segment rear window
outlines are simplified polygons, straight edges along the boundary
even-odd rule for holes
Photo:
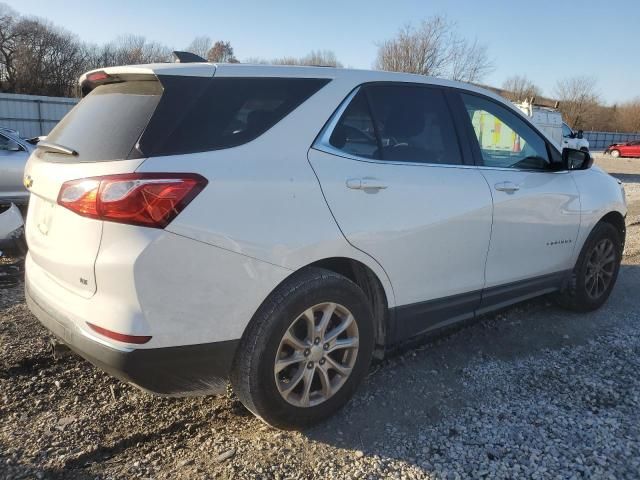
[[[192,153],[234,147],[251,141],[272,127],[327,83],[326,79],[280,78],[209,78],[182,76],[158,76],[159,81],[132,81],[99,86],[70,111],[48,136],[47,140],[75,150],[79,153],[78,157],[65,157],[65,161],[85,162]]]
[[[75,150],[79,153],[78,157],[65,157],[64,161],[78,161],[82,162],[103,161],[128,158],[138,139],[144,130],[161,98],[162,88],[158,81],[135,81],[98,86],[66,115],[47,136],[47,141],[62,145]]]
[[[179,154],[228,148],[249,142],[268,130],[327,83],[326,79],[280,78],[228,78],[160,77],[166,91],[138,147],[144,156]]]

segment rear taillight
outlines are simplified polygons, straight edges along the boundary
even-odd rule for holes
[[[80,215],[101,220],[158,228],[164,228],[183,210],[208,183],[206,179],[196,174],[135,173],[94,177],[69,181],[63,184],[58,196],[58,204]]]

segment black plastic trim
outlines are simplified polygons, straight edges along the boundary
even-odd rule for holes
[[[481,291],[477,291],[443,298],[396,307],[392,309],[394,314],[390,316],[395,319],[396,325],[390,330],[394,335],[386,341],[391,344],[398,343],[410,338],[453,323],[474,317],[475,310],[480,305],[481,297]]]
[[[25,290],[26,301],[30,310],[46,328],[78,354],[99,368],[120,379],[151,393],[170,396],[180,396],[198,394],[223,393],[226,389],[227,379],[240,339],[210,343],[161,348],[137,349],[129,351],[117,350],[92,340],[73,328],[72,324],[61,316],[36,301],[27,286]]]
[[[527,299],[553,292],[559,290],[564,286],[564,282],[570,278],[571,270],[568,270],[511,283],[493,287],[484,290],[482,294],[482,301],[480,307],[476,312],[477,315],[500,309]]]
[[[395,307],[390,309],[389,321],[393,323],[387,328],[390,333],[386,342],[388,346],[393,346],[414,338],[428,333],[435,332],[492,311],[499,310],[512,304],[562,289],[572,273],[568,270],[467,293],[460,294],[438,299]]]

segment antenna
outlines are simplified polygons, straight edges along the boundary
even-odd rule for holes
[[[184,51],[173,51],[173,55],[175,58],[175,63],[193,63],[208,62],[205,59],[193,53]]]

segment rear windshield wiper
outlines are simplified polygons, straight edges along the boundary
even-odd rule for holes
[[[70,148],[51,142],[45,141],[47,140],[43,140],[37,143],[37,148],[48,152],[64,154],[68,155],[77,156],[78,152]]]

